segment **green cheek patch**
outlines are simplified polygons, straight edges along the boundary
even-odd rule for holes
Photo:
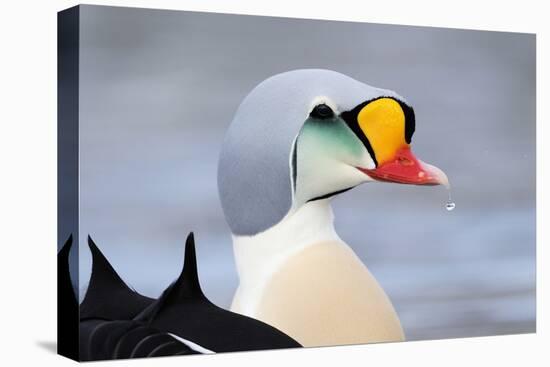
[[[303,142],[315,140],[314,148],[319,155],[330,155],[337,159],[347,160],[346,158],[354,160],[360,159],[364,152],[364,148],[361,142],[346,124],[338,117],[327,120],[307,119],[303,127],[299,138]]]

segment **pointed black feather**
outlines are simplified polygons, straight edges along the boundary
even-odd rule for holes
[[[175,284],[180,291],[180,297],[201,298],[206,299],[200,286],[197,265],[194,235],[194,234],[192,231],[186,239],[184,261],[184,265],[181,273]]]
[[[92,256],[93,263],[91,276],[87,292],[83,301],[80,306],[80,319],[83,320],[97,318],[108,320],[129,320],[133,318],[140,312],[152,303],[153,299],[142,295],[129,288],[126,284],[120,277],[93,241],[88,235],[88,243]]]
[[[192,232],[188,237],[186,242],[184,266],[179,278],[167,288],[158,300],[140,314],[136,319],[146,322],[153,328],[174,334],[215,352],[223,352],[300,347],[299,343],[277,329],[260,321],[222,309],[208,300],[201,290],[198,277],[194,238]]]
[[[77,298],[74,291],[70,275],[70,266],[69,257],[73,241],[72,233],[57,254],[57,315],[58,325],[57,329],[58,351],[60,354],[74,358],[78,358],[78,340],[79,330],[78,326],[79,314],[79,310]]]
[[[176,304],[202,300],[203,301],[208,301],[203,293],[199,282],[195,248],[194,235],[192,231],[186,239],[184,265],[178,278],[169,286],[165,289],[159,298],[140,313],[134,320],[149,322],[154,319],[159,312],[165,307]]]
[[[70,274],[69,256],[73,241],[72,233],[58,253],[57,258],[58,264],[58,291],[63,297],[65,301],[67,301],[70,306],[78,305],[78,304],[72,285]]]

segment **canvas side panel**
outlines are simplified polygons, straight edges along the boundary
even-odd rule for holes
[[[79,11],[79,7],[74,7],[58,13],[58,143],[58,262],[57,266],[58,270],[57,345],[59,354],[75,360],[79,358],[78,268],[79,191]],[[63,259],[61,250],[71,237],[74,241],[71,247],[68,258]]]

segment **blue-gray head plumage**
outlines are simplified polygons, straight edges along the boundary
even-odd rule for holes
[[[370,86],[338,72],[319,69],[301,69],[278,74],[267,79],[254,88],[241,103],[226,134],[220,154],[218,170],[218,186],[221,203],[228,224],[235,235],[253,235],[270,228],[282,220],[292,207],[293,201],[292,172],[292,156],[293,144],[304,124],[315,100],[322,96],[328,98],[340,112],[351,110],[362,102],[385,96],[403,99],[394,92]]]

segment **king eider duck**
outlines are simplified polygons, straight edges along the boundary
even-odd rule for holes
[[[194,237],[191,232],[186,241],[184,265],[179,277],[156,299],[139,294],[125,283],[90,237],[88,242],[92,256],[92,273],[84,299],[79,306],[73,291],[69,271],[69,252],[72,245],[72,236],[68,239],[58,254],[58,287],[63,311],[59,316],[65,318],[60,335],[75,335],[69,330],[73,325],[68,317],[79,316],[78,344],[70,347],[79,351],[77,356],[80,361],[89,361],[212,353],[300,347],[299,343],[275,328],[260,321],[222,309],[210,302],[204,294],[199,283],[195,251]]]
[[[275,327],[305,346],[321,346],[404,340],[404,333],[392,303],[377,281],[349,246],[340,239],[334,228],[330,198],[365,182],[379,181],[421,185],[449,184],[446,175],[439,169],[416,158],[410,146],[415,127],[415,114],[409,103],[395,92],[370,86],[337,72],[317,69],[288,71],[269,78],[254,88],[241,103],[226,134],[219,158],[218,175],[219,195],[226,220],[231,230],[239,283],[230,310],[262,321]]]

